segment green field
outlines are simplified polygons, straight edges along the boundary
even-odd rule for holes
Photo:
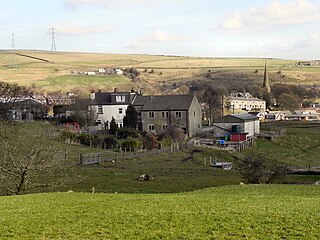
[[[52,144],[63,152],[67,149],[67,159],[73,166],[60,175],[57,179],[68,176],[77,180],[66,182],[64,186],[59,186],[52,188],[42,188],[30,189],[29,193],[53,191],[64,191],[71,190],[90,193],[93,186],[100,193],[110,193],[114,192],[123,193],[171,193],[196,190],[211,187],[230,185],[238,185],[241,181],[245,182],[236,170],[226,171],[210,167],[210,161],[219,161],[232,162],[237,166],[239,159],[252,152],[265,157],[269,163],[284,164],[294,169],[298,168],[306,168],[310,166],[320,166],[320,123],[281,122],[265,126],[270,128],[279,127],[286,128],[289,133],[273,141],[257,139],[255,146],[242,153],[232,153],[224,151],[205,149],[188,149],[176,152],[153,152],[141,154],[137,157],[130,159],[122,159],[123,153],[87,147],[82,145],[67,144],[56,140],[51,140]],[[79,163],[79,154],[88,153],[100,153],[106,158],[117,158],[116,163],[106,162],[99,165],[84,166],[74,165]],[[52,124],[38,123],[17,123],[17,127],[28,129],[33,135],[40,136],[45,133],[55,132],[56,128]],[[279,181],[285,183],[296,183],[311,184],[320,180],[320,175],[309,176],[305,175],[289,175]],[[141,182],[134,179],[142,174],[151,174],[155,179],[149,182]],[[0,193],[5,195],[5,190],[0,186]],[[126,153],[125,157],[131,154]]]
[[[62,52],[36,51],[18,51],[17,52],[35,57],[44,59],[50,62],[45,62],[20,56],[16,56],[17,62],[17,68],[10,68],[11,60],[11,54],[7,51],[0,51],[0,81],[11,82],[29,86],[32,85],[36,86],[38,90],[49,91],[82,91],[82,93],[86,93],[93,89],[99,89],[109,91],[115,86],[122,90],[127,90],[132,87],[143,90],[146,93],[160,93],[169,88],[173,93],[183,89],[185,83],[193,81],[203,81],[226,86],[234,84],[262,84],[265,59],[251,58],[211,58],[143,55],[107,54],[82,53]],[[320,74],[319,67],[296,67],[294,60],[267,59],[271,83],[310,84],[319,84]],[[121,68],[134,67],[138,69],[141,73],[137,82],[132,82],[127,78],[88,76],[82,76],[76,77],[71,74],[75,71],[93,71],[103,67],[117,67]],[[178,84],[173,88],[172,83]],[[154,69],[154,73],[149,72]]]
[[[169,194],[101,194],[79,193],[55,193],[4,197],[0,197],[0,239],[6,239],[236,239],[320,239],[319,227],[320,219],[320,186],[258,185],[244,185],[201,190],[187,193]]]

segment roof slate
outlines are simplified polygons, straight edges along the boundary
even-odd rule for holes
[[[98,92],[96,93],[95,94],[95,99],[94,99],[90,101],[90,105],[115,105],[113,104],[122,105],[129,105],[130,103],[130,93],[126,92]],[[125,96],[125,101],[123,102],[115,102],[115,100],[114,96]]]
[[[193,95],[165,95],[159,96],[139,96],[135,99],[134,104],[136,106],[143,106],[141,110],[144,111],[151,111],[172,110],[188,110],[190,107],[193,100]]]

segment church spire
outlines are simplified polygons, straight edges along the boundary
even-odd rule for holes
[[[266,89],[269,94],[271,91],[270,83],[267,67],[267,61],[265,61],[265,66],[264,75],[263,84],[263,88]]]

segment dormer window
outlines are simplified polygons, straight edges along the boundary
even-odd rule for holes
[[[125,96],[123,95],[117,95],[116,98],[116,102],[121,102],[121,103],[125,102]]]

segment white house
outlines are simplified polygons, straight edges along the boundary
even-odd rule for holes
[[[96,73],[94,72],[86,72],[83,74],[88,75],[96,75]]]
[[[119,128],[123,126],[123,119],[125,115],[128,106],[133,103],[133,102],[136,97],[137,93],[133,91],[129,92],[117,92],[116,88],[115,91],[110,93],[111,92],[92,92],[90,95],[90,99],[89,106],[90,110],[97,114],[96,121],[96,125],[100,127],[100,129],[109,129],[112,118],[114,118]]]
[[[230,106],[230,110],[236,110],[234,111],[243,110],[250,110],[248,111],[254,110],[265,111],[266,109],[266,103],[264,100],[257,98],[253,97],[250,93],[245,93],[232,93],[231,96],[227,97],[226,100],[229,106]]]
[[[101,74],[106,74],[106,69],[101,68],[97,70],[99,71],[98,72]]]
[[[116,68],[115,71],[116,74],[119,75],[123,75],[123,70]]]

